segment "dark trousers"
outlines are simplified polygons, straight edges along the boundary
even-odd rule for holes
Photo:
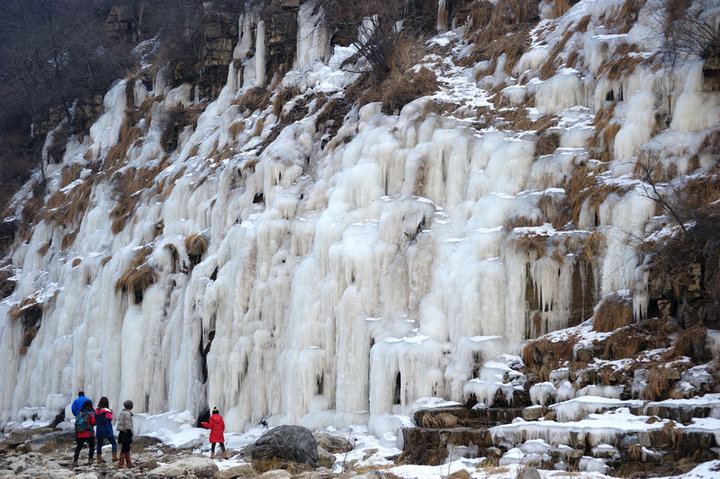
[[[211,442],[211,452],[214,453],[215,451],[215,447],[217,443],[213,442],[212,444]],[[224,442],[220,442],[222,443],[219,443],[221,448],[224,453],[226,449],[224,443]]]
[[[89,460],[92,460],[94,455],[95,449],[95,437],[82,438],[76,437],[76,446],[73,461],[77,462],[80,452],[85,442],[87,442],[89,447]]]
[[[97,436],[97,455],[101,457],[101,450],[104,440],[106,440],[111,444],[112,448],[112,452],[117,452],[117,444],[114,436],[104,437]]]
[[[121,448],[121,453],[128,453],[130,452],[130,448],[131,442],[120,442]]]

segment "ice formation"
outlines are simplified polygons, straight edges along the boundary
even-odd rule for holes
[[[239,19],[239,36],[234,56],[244,68],[230,67],[226,86],[191,127],[180,133],[177,150],[163,161],[158,118],[174,106],[197,102],[189,85],[168,89],[161,69],[151,91],[140,83],[119,82],[105,95],[104,112],[83,142],[72,138],[61,166],[48,166],[51,193],[59,190],[62,165],[75,165],[89,177],[89,161],[102,157],[119,141],[129,87],[136,105],[155,98],[153,116],[142,141],[130,144],[123,170],[159,167],[153,188],[136,193],[142,198],[132,218],[116,233],[108,214],[119,202],[111,182],[96,182],[70,247],[60,247],[69,231],[46,220],[35,226],[30,241],[19,245],[11,258],[18,287],[0,303],[0,315],[38,304],[42,312],[37,334],[23,355],[17,354],[24,340],[20,321],[0,323],[0,360],[5,367],[0,388],[0,424],[31,414],[50,421],[81,388],[93,396],[107,395],[115,405],[132,397],[138,412],[190,411],[190,417],[209,405],[223,409],[229,429],[240,431],[263,419],[314,426],[368,424],[378,436],[402,426],[394,414],[406,414],[420,398],[439,397],[463,403],[470,395],[490,404],[498,389],[509,395],[517,385],[507,364],[516,360],[522,340],[569,325],[576,275],[582,275],[577,247],[594,231],[602,234],[607,245],[590,266],[600,296],[621,290],[643,303],[642,259],[634,248],[657,209],[632,176],[632,161],[654,135],[660,82],[644,81],[673,73],[644,71],[624,80],[615,119],[622,124],[614,143],[615,159],[600,178],[617,189],[597,204],[581,203],[576,231],[559,231],[553,224],[553,204],[563,201],[574,168],[591,162],[585,149],[594,110],[622,85],[592,78],[620,38],[586,37],[586,69],[562,68],[545,81],[536,75],[561,27],[524,55],[514,73],[531,78],[526,85],[510,85],[502,92],[515,105],[534,94],[534,114],[557,114],[564,122],[561,148],[537,159],[535,135],[494,129],[478,131],[465,119],[431,113],[428,97],[409,103],[396,115],[385,115],[376,103],[350,110],[330,147],[316,128],[319,105],[308,107],[308,115],[271,136],[279,112],[241,110],[237,100],[252,87],[268,85],[263,21],[251,13]],[[281,85],[299,87],[303,93],[340,97],[357,75],[339,69],[353,48],[330,47],[327,32],[316,29],[311,9],[303,5],[299,15],[298,57]],[[697,116],[698,104],[717,105],[718,93],[698,92],[697,66],[689,66],[687,79],[675,101],[670,130],[684,138],[718,123],[720,108],[706,108]],[[511,425],[493,430],[501,437],[523,434],[554,445],[567,440],[569,424],[582,430],[597,418],[585,422]],[[565,377],[532,388],[532,401],[542,405],[586,394],[619,395],[613,390],[575,391]],[[118,288],[118,281],[140,256],[155,278],[139,295]],[[589,14],[593,22],[620,1],[580,2],[557,23],[574,22]],[[579,400],[557,406],[560,422],[602,407]],[[504,85],[507,77],[503,56],[490,76],[480,79],[475,88]],[[614,424],[588,432],[592,446],[604,445]],[[187,240],[194,235],[207,245],[200,255],[190,252]],[[635,424],[623,416],[629,429],[663,427]],[[603,470],[603,465],[588,461],[585,470]],[[63,186],[70,195],[82,181]]]

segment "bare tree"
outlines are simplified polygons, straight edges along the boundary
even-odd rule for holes
[[[426,3],[409,0],[368,0],[361,2],[339,2],[335,0],[320,0],[317,5],[323,11],[322,20],[331,31],[338,32],[343,31],[352,38],[351,43],[357,48],[359,56],[367,60],[375,77],[376,82],[381,81],[391,72],[402,38],[407,35],[411,35],[426,27],[422,14],[427,7]]]

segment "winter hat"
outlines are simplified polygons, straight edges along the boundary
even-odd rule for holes
[[[123,404],[124,408],[127,409],[132,409],[134,405],[133,401],[131,400],[126,400]]]
[[[213,414],[219,414],[219,409],[218,411],[217,407],[214,407],[212,413]]]

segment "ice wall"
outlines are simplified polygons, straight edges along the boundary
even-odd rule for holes
[[[390,415],[409,412],[415,402],[430,395],[463,402],[470,394],[492,396],[491,383],[506,367],[478,368],[501,352],[518,353],[522,340],[587,318],[571,317],[582,243],[593,232],[603,233],[604,246],[588,264],[598,297],[614,291],[643,289],[637,275],[642,263],[634,244],[655,213],[655,205],[631,177],[632,161],[654,132],[656,83],[642,88],[640,78],[626,80],[627,103],[617,108],[617,118],[625,120],[614,145],[616,160],[607,164],[600,179],[618,188],[597,204],[581,202],[576,228],[569,232],[552,225],[568,199],[565,187],[575,169],[592,163],[584,146],[600,88],[584,66],[560,69],[546,81],[534,77],[551,47],[526,55],[515,72],[530,77],[526,90],[535,96],[536,113],[559,114],[562,143],[553,153],[537,158],[535,133],[476,128],[472,121],[436,114],[430,97],[416,100],[391,117],[373,103],[350,110],[336,136],[345,140],[329,142],[315,124],[326,97],[340,96],[356,76],[338,68],[353,53],[337,47],[329,59],[325,35],[312,29],[311,9],[300,8],[297,68],[287,75],[312,102],[307,115],[271,136],[278,120],[271,108],[242,112],[236,101],[250,88],[266,82],[263,23],[257,16],[242,16],[236,55],[243,70],[230,66],[227,85],[192,126],[180,135],[177,150],[166,158],[160,145],[163,113],[177,105],[194,105],[188,84],[171,89],[158,79],[153,91],[134,84],[135,105],[153,99],[152,119],[143,124],[143,140],[132,144],[119,171],[163,165],[152,187],[136,193],[142,197],[131,220],[115,234],[109,214],[118,202],[113,180],[94,181],[72,245],[61,247],[69,228],[43,220],[33,230],[31,240],[18,245],[11,260],[18,286],[0,305],[1,317],[19,313],[19,319],[0,322],[0,359],[5,366],[0,387],[0,424],[33,407],[48,420],[82,388],[92,397],[109,396],[112,407],[133,398],[138,412],[199,411],[205,406],[219,406],[230,430],[242,430],[269,416],[273,423],[301,423],[312,427],[369,423],[377,434],[398,426]],[[105,111],[82,144],[72,139],[63,163],[86,171],[118,142],[126,107],[126,82],[119,82],[105,96]],[[672,127],[679,132],[705,127],[718,120],[710,114],[696,122],[687,113],[700,101],[696,77],[690,76],[678,100]],[[139,298],[118,288],[119,280],[140,254],[156,277]],[[26,300],[42,308],[37,333],[22,355]],[[208,245],[198,261],[192,262],[185,239],[199,234]],[[570,24],[600,3],[613,9],[619,2],[579,2]],[[60,166],[50,170],[49,196],[60,188]],[[502,60],[489,84],[506,82]],[[64,186],[69,194],[83,182]],[[595,71],[599,59],[587,59]]]

